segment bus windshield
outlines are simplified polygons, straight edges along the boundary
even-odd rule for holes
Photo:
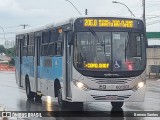
[[[145,54],[142,53],[145,52],[144,38],[142,33],[134,32],[98,32],[91,30],[87,32],[77,32],[76,34],[74,48],[74,64],[77,69],[80,69],[94,71],[127,71],[144,70],[145,68]]]

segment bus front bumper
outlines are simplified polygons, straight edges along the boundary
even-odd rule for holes
[[[78,87],[73,84],[72,85],[72,102],[97,102],[95,101],[100,102],[109,102],[118,101],[116,102],[120,101],[133,102],[144,101],[146,85],[140,89],[136,91],[131,90],[115,91],[108,91],[92,90],[87,90],[87,91],[79,89]]]

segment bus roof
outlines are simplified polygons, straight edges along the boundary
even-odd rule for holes
[[[65,24],[72,23],[78,18],[82,18],[95,17],[104,17],[113,18],[117,18],[132,19],[137,19],[142,20],[138,18],[121,17],[115,16],[77,16],[79,17],[75,17],[67,19],[60,20],[53,22],[42,25],[37,26],[29,28],[23,30],[19,30],[16,34],[17,35],[25,34],[39,31],[44,30],[49,28],[58,27]]]
[[[57,22],[53,22],[42,25],[37,26],[29,28],[23,30],[19,30],[16,34],[17,35],[23,34],[30,33],[43,30],[50,28],[61,26],[61,25],[73,22],[74,20],[74,18],[69,18],[71,19],[62,20]]]

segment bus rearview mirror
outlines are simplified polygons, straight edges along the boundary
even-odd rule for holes
[[[148,39],[145,37],[146,48],[150,47],[149,46],[148,43]]]
[[[74,42],[73,37],[74,37],[74,33],[71,31],[69,31],[68,34],[68,45],[73,45]]]

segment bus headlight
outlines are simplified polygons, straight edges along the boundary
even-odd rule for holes
[[[80,82],[76,82],[78,88],[79,86],[80,89],[84,87],[84,84]]]
[[[144,86],[144,82],[139,82],[137,86],[139,89],[143,87]]]
[[[87,91],[88,89],[89,91],[88,87],[89,86],[87,86],[83,83],[79,81],[74,81],[74,83],[73,81],[74,85],[76,85],[79,89]]]
[[[133,89],[133,91],[140,89],[144,87],[144,82],[139,82]]]

